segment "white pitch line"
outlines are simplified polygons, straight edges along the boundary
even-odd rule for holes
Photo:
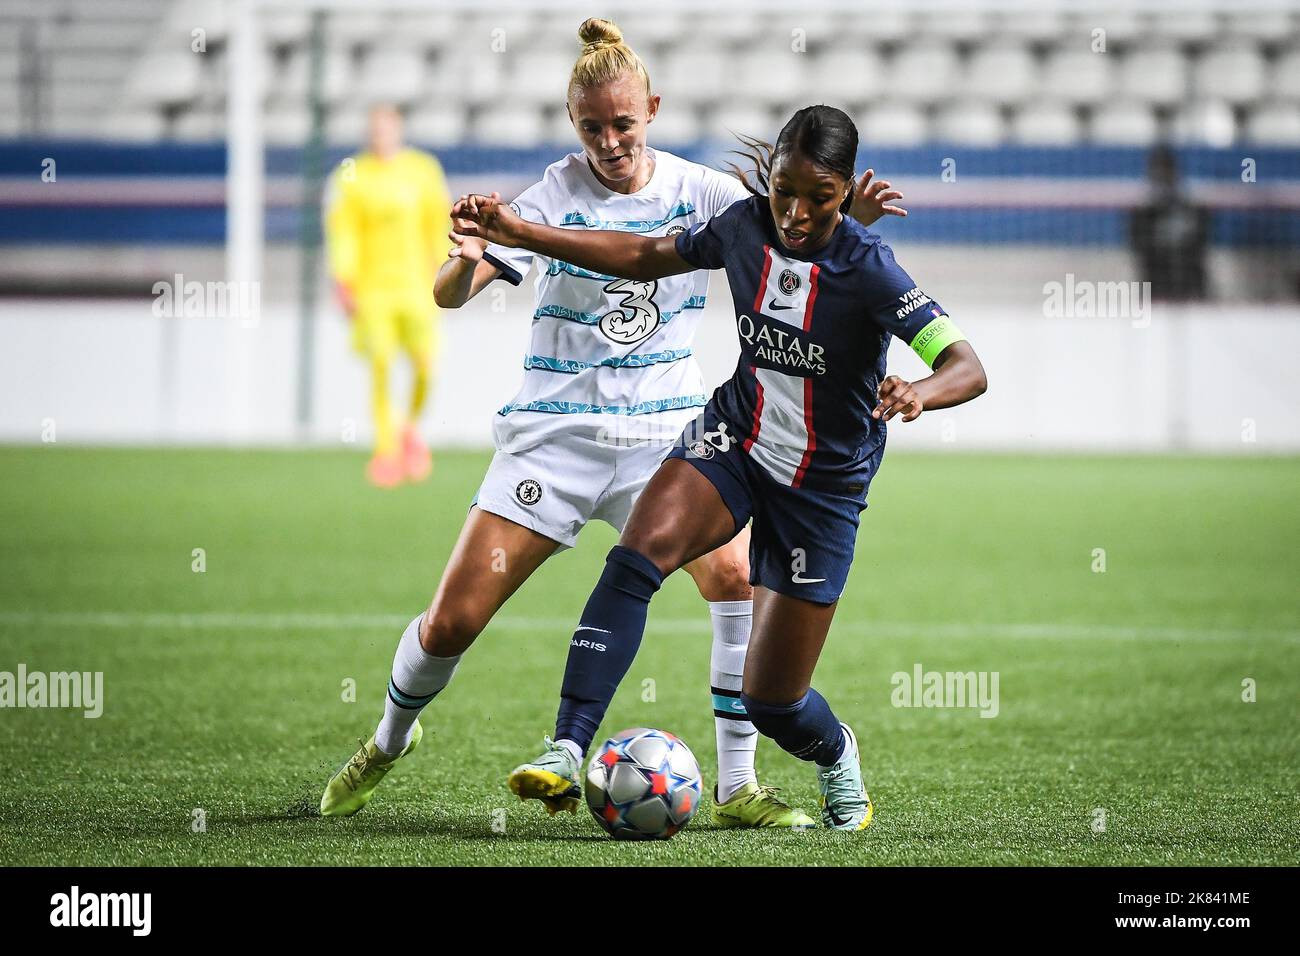
[[[155,630],[348,631],[376,629],[400,632],[411,621],[409,615],[284,612],[104,612],[0,611],[0,626],[14,628],[23,626]],[[938,637],[986,637],[1022,639],[1082,639],[1101,638],[1138,641],[1201,642],[1211,643],[1258,640],[1300,643],[1300,631],[1275,629],[1241,629],[1035,623],[940,623],[856,620],[839,620],[834,623],[832,632],[870,638],[931,636]],[[511,630],[569,633],[578,622],[571,618],[518,617],[499,616],[488,626]],[[688,631],[706,634],[711,630],[708,615],[702,612],[698,617],[651,617],[646,630],[657,633]]]

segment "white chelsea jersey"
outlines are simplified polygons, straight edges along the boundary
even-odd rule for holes
[[[672,441],[708,401],[702,376],[691,350],[707,291],[708,271],[695,271],[651,281],[629,280],[593,272],[525,250],[490,244],[484,257],[516,286],[536,260],[535,307],[523,383],[517,395],[494,417],[494,437],[498,450],[515,453],[533,447],[555,432],[585,433],[602,442]],[[651,181],[632,195],[610,191],[595,176],[582,152],[573,153],[548,167],[541,181],[528,188],[510,205],[524,219],[562,228],[616,230],[651,236],[677,235],[709,220],[749,194],[736,178],[661,150],[648,150],[655,163]]]

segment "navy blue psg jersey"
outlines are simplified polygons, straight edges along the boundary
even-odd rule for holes
[[[885,440],[885,423],[871,418],[877,390],[886,373],[886,354],[891,334],[905,339],[929,366],[944,347],[963,338],[941,307],[918,288],[880,237],[846,215],[822,250],[804,254],[788,251],[779,243],[766,197],[753,197],[737,202],[706,223],[676,238],[676,251],[685,261],[698,268],[725,269],[736,309],[741,355],[735,375],[715,391],[712,404],[730,424],[745,451],[775,480],[794,487],[836,488],[869,476],[873,457]]]

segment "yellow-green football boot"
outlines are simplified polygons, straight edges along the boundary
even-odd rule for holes
[[[423,734],[422,726],[417,719],[413,726],[412,736],[407,746],[392,758],[376,748],[374,735],[364,742],[346,765],[331,777],[321,798],[320,809],[322,816],[346,816],[354,814],[369,802],[376,787],[397,761],[411,752],[420,744]]]
[[[578,775],[579,762],[568,749],[545,737],[544,742],[547,751],[533,761],[516,767],[508,776],[508,788],[522,800],[539,799],[551,816],[564,809],[575,814],[582,798]]]
[[[735,791],[727,801],[718,803],[716,786],[711,817],[713,825],[722,828],[770,828],[807,829],[815,826],[815,821],[805,813],[789,806],[776,796],[777,789],[760,785],[755,781],[750,781]]]

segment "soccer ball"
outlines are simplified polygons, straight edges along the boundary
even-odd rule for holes
[[[599,824],[616,839],[668,839],[685,826],[693,816],[700,802],[702,783],[696,759],[683,741],[670,733],[649,728],[636,728],[618,732],[601,746],[588,765],[585,790],[588,807]]]

